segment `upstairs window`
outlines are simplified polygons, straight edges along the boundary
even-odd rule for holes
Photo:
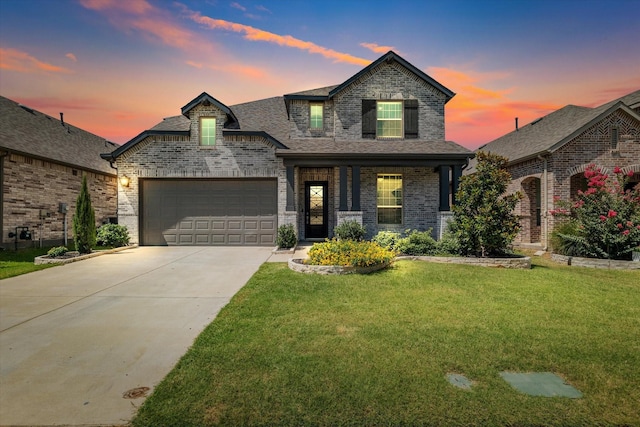
[[[619,134],[619,128],[616,126],[612,126],[610,129],[610,133],[611,139],[610,143],[611,145],[611,149],[615,150],[616,149],[618,148]]]
[[[402,179],[402,174],[379,174],[377,177],[377,210],[378,224],[402,224],[402,206],[403,202]]]
[[[413,99],[401,101],[388,101],[362,100],[362,137],[373,139],[397,139],[399,138],[412,139],[418,138],[418,101]]]
[[[376,132],[376,136],[380,138],[399,138],[403,137],[402,106],[402,102],[386,102],[378,101],[377,104]]]
[[[208,117],[202,117],[200,120],[200,145],[205,146],[215,146],[216,140],[216,118]]]
[[[310,130],[323,130],[323,103],[311,103],[310,106]]]

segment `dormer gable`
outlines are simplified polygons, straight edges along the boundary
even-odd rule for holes
[[[182,114],[187,118],[192,119],[191,114],[196,107],[203,107],[208,109],[208,107],[215,107],[226,115],[226,119],[224,123],[224,129],[240,129],[239,121],[231,109],[204,91],[202,94],[192,100],[181,109]]]

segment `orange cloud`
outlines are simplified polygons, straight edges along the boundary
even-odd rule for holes
[[[389,51],[394,50],[394,46],[381,46],[375,43],[363,43],[365,42],[361,43],[360,42],[360,46],[364,47],[370,50],[375,53],[380,54],[384,54],[388,52]]]
[[[253,41],[262,41],[299,49],[308,51],[310,53],[319,54],[327,58],[332,59],[337,62],[343,62],[363,66],[369,65],[371,61],[348,54],[340,52],[317,45],[311,42],[301,40],[288,35],[283,36],[262,30],[253,27],[224,20],[203,16],[198,12],[191,11],[186,6],[182,5],[185,15],[192,20],[211,29],[222,29],[228,31],[244,34],[245,39]]]
[[[68,53],[64,56],[66,57],[74,62],[77,62],[77,60],[76,56],[72,53]]]
[[[186,61],[186,64],[192,67],[200,69],[203,67],[202,63],[198,63],[193,61]]]
[[[79,3],[85,8],[98,11],[105,11],[107,10],[118,11],[130,14],[139,15],[143,15],[155,9],[154,7],[145,0],[128,1],[116,0],[80,0]]]
[[[42,72],[49,73],[73,73],[73,71],[69,69],[44,62],[39,60],[25,52],[16,49],[6,48],[0,48],[0,69],[3,69],[25,73],[37,73]]]
[[[245,7],[240,4],[236,2],[233,2],[229,5],[233,8],[235,8],[244,12],[246,12],[246,7]]]

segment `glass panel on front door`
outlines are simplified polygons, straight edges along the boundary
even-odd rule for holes
[[[306,217],[305,226],[306,224],[306,238],[324,238],[328,236],[327,229],[327,182],[313,183],[308,182],[306,185],[305,197]]]

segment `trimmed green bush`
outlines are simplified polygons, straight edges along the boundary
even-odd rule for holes
[[[398,241],[395,249],[402,254],[418,256],[425,255],[431,255],[435,254],[437,245],[435,240],[432,236],[432,229],[422,232],[415,230],[408,230],[405,232],[406,236]]]
[[[64,246],[57,246],[59,247],[54,247],[50,249],[47,253],[48,256],[52,258],[58,257],[63,255],[67,253],[68,249]]]
[[[101,246],[114,247],[128,246],[130,238],[127,227],[119,224],[105,224],[100,227],[97,232],[97,244]]]
[[[298,240],[295,229],[293,224],[284,224],[278,227],[278,231],[276,243],[279,248],[288,249],[292,248],[296,246]]]
[[[339,225],[334,228],[334,234],[338,240],[348,240],[359,241],[363,240],[366,233],[366,228],[361,224],[355,220],[348,220]]]
[[[435,250],[436,254],[449,255],[458,255],[460,252],[460,245],[457,239],[452,233],[447,231],[442,236],[440,240],[436,242],[436,246]]]
[[[380,245],[382,247],[394,251],[396,250],[398,241],[402,238],[401,234],[396,232],[388,231],[379,231],[372,239],[372,241]]]
[[[307,260],[305,262],[310,265],[329,265],[344,266],[365,267],[389,263],[396,257],[394,252],[383,248],[376,243],[368,241],[340,240],[333,239],[322,243],[317,243],[312,246],[309,251]]]

